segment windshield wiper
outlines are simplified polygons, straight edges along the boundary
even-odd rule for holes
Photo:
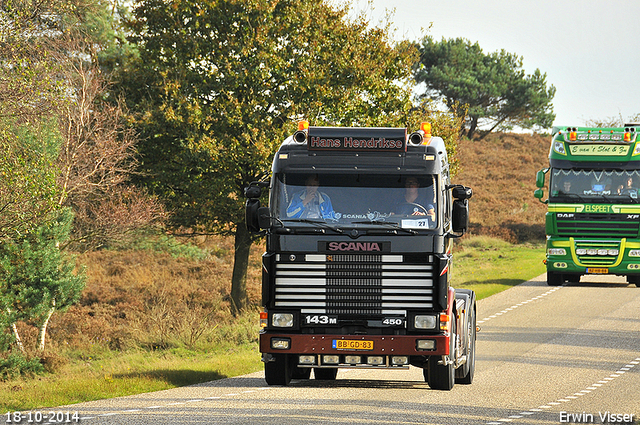
[[[410,234],[415,235],[419,233],[413,229],[409,229],[401,227],[398,223],[392,222],[388,222],[381,220],[371,220],[369,221],[362,221],[352,222],[352,224],[376,224],[391,228],[395,230],[400,230]]]
[[[564,197],[571,198],[576,198],[580,201],[582,202],[586,202],[586,200],[581,196],[577,194],[573,193],[563,193],[553,196],[556,198],[560,198]]]
[[[291,219],[284,219],[283,221],[291,222],[306,223],[312,224],[322,228],[328,229],[333,231],[337,233],[344,233],[343,229],[339,227],[335,226],[333,226],[323,221],[307,219],[303,218],[295,218]]]

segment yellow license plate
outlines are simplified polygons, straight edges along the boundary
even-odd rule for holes
[[[343,350],[373,350],[374,346],[374,341],[358,340],[333,340],[332,345],[334,349]]]
[[[608,268],[587,268],[586,272],[592,274],[608,274]]]

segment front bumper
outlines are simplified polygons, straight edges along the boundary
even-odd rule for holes
[[[260,352],[276,354],[317,354],[326,355],[330,354],[341,355],[357,354],[362,355],[383,355],[392,356],[396,355],[415,356],[449,355],[449,336],[444,334],[428,335],[395,335],[391,336],[365,335],[334,335],[267,333],[261,333],[260,338]],[[373,349],[337,349],[333,347],[336,340],[355,341],[369,341],[373,343]],[[289,349],[275,349],[270,346],[272,338],[290,340]],[[418,350],[417,345],[417,340],[435,340],[435,350]]]

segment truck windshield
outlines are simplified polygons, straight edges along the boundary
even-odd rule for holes
[[[551,169],[550,197],[565,202],[613,202],[625,202],[638,203],[638,190],[640,183],[640,171],[634,170],[615,171],[599,170],[581,170]]]
[[[373,223],[386,224],[390,223],[405,228],[435,228],[437,221],[437,213],[436,180],[435,176],[417,176],[378,174],[309,174],[288,173],[276,175],[275,184],[272,190],[272,213],[284,222],[310,223],[308,221],[320,221],[329,223],[354,224]]]

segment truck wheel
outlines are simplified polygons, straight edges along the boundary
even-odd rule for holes
[[[311,372],[311,368],[303,368],[293,365],[292,366],[292,379],[310,379]]]
[[[467,332],[468,344],[468,350],[466,354],[467,358],[466,363],[456,370],[456,383],[467,385],[471,384],[473,380],[475,369],[476,334],[476,313],[475,308],[473,306],[469,320]]]
[[[437,364],[441,356],[433,356],[429,358],[427,365],[428,370],[422,370],[428,384],[432,389],[443,390],[450,390],[453,388],[455,381],[455,371],[453,363],[446,365]],[[450,343],[450,359],[454,360],[455,354],[455,347],[456,335],[455,330],[456,321],[452,319],[451,323],[452,325]]]
[[[627,275],[627,282],[630,284],[634,284],[637,286],[635,287],[640,287],[640,275]]]
[[[561,274],[559,273],[547,271],[547,284],[550,286],[559,286],[563,284],[563,279]]]
[[[274,356],[275,360],[270,362],[265,362],[265,380],[268,385],[280,385],[285,386],[289,384],[292,376],[292,373],[289,356],[285,354],[276,354]]]
[[[336,368],[314,368],[314,376],[316,380],[335,380],[337,376],[338,369]]]

